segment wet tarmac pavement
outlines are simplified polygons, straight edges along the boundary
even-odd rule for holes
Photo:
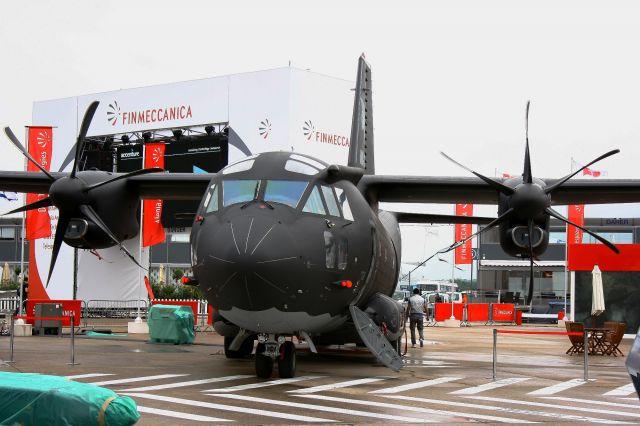
[[[424,348],[409,348],[403,369],[397,374],[379,364],[366,351],[352,346],[327,348],[323,354],[311,354],[300,344],[296,378],[279,379],[276,368],[270,380],[255,378],[253,359],[229,360],[224,357],[221,337],[212,332],[197,333],[195,345],[150,344],[146,335],[100,338],[78,337],[75,341],[75,365],[70,366],[70,337],[16,337],[13,364],[0,362],[0,371],[9,371],[51,374],[110,388],[135,399],[141,414],[140,425],[211,424],[235,422],[242,424],[280,424],[323,423],[353,424],[404,423],[460,423],[471,422],[496,423],[640,423],[640,404],[624,367],[625,357],[589,356],[589,382],[583,382],[583,356],[564,355],[570,345],[567,336],[539,335],[498,335],[497,381],[492,381],[492,327],[477,326],[457,329],[437,327],[424,329],[427,339]],[[0,360],[9,360],[9,337],[0,337]],[[560,331],[556,328],[528,326],[516,329],[536,331]],[[633,340],[624,340],[620,348],[626,355]]]

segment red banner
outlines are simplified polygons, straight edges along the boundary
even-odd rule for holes
[[[80,326],[81,318],[81,308],[82,300],[57,300],[39,299],[29,298],[27,301],[26,316],[35,316],[35,305],[44,303],[49,304],[62,304],[62,316],[65,317],[70,317],[72,312],[74,317],[74,326]],[[62,326],[70,326],[70,318],[65,318],[62,322]],[[29,320],[28,318],[27,323],[33,324],[35,320]]]
[[[515,322],[516,315],[515,314],[515,304],[505,304],[491,303],[491,321],[496,322],[496,321],[505,322]]]
[[[161,243],[165,241],[165,233],[161,221],[163,201],[159,200],[143,200],[143,247],[146,247]],[[162,143],[151,143],[145,145],[145,157],[144,168],[158,167],[164,168],[164,161],[165,145]]]
[[[455,249],[455,264],[472,264],[472,240],[468,240],[463,244]],[[455,241],[459,241],[472,235],[472,224],[455,224]],[[456,216],[473,216],[473,204],[456,204],[456,208],[455,210]]]
[[[578,224],[576,225],[584,226],[584,205],[568,205],[568,219],[572,222]],[[567,225],[567,241],[569,245],[574,244],[582,244],[583,232],[582,230],[573,226]]]
[[[50,167],[52,152],[52,127],[28,127],[28,151],[31,155],[45,170],[50,171]],[[33,240],[51,236],[51,226],[48,208],[44,207],[26,212],[26,240]],[[33,194],[29,193],[26,197],[26,203],[32,203],[45,198],[48,194]],[[27,171],[42,173],[30,160],[27,165]]]

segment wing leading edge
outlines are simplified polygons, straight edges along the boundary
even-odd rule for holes
[[[499,199],[499,192],[479,179],[470,177],[393,176],[371,175],[364,175],[357,186],[372,204],[380,202],[411,203],[456,203],[497,204]],[[582,180],[572,180],[565,183],[552,194],[552,204],[558,205],[577,204],[599,204],[640,202],[640,179],[620,180]],[[541,179],[549,186],[554,184],[559,179]],[[499,183],[505,179],[496,178]]]
[[[205,192],[209,183],[216,174],[167,173],[153,173],[155,174],[140,175],[127,178],[127,186],[142,199],[187,200],[200,200]],[[48,193],[52,182],[44,173],[16,171],[1,171],[0,176],[0,191],[7,191],[25,193]],[[69,173],[50,173],[56,179],[69,175]],[[109,176],[113,178],[123,174],[114,173]]]

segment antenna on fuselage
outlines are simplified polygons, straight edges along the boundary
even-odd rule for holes
[[[353,110],[348,166],[366,169],[364,174],[375,174],[374,151],[373,116],[372,101],[372,87],[371,70],[369,65],[365,60],[364,53],[359,58]]]

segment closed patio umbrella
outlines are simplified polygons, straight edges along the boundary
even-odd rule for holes
[[[599,265],[595,265],[592,274],[592,303],[591,316],[597,316],[601,314],[605,311],[605,304],[603,291],[602,274],[598,266]]]
[[[6,284],[10,282],[11,280],[11,275],[9,266],[7,262],[6,261],[2,270],[2,274],[1,279],[2,284]]]
[[[162,285],[166,282],[165,273],[165,269],[164,264],[161,264],[159,268],[158,278],[158,282],[161,286]]]

